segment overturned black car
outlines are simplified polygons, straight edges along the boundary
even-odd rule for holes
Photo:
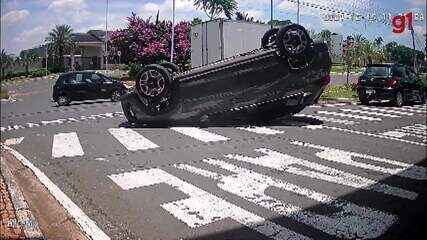
[[[330,79],[331,61],[326,43],[314,43],[301,25],[292,24],[279,29],[275,28],[267,31],[261,41],[262,48],[221,61],[184,72],[180,72],[176,65],[169,63],[155,64],[146,66],[140,73],[133,91],[121,97],[121,104],[128,122],[133,123],[209,122],[214,120],[239,116],[252,117],[259,120],[273,119],[280,116],[294,114],[317,101]]]

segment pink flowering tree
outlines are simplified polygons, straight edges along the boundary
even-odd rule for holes
[[[171,22],[163,20],[164,21],[153,22],[149,19],[145,20],[133,13],[130,17],[127,18],[128,23],[126,28],[112,32],[110,38],[111,54],[117,55],[117,51],[121,51],[121,62],[126,63],[135,63],[145,65],[170,60],[171,34]],[[191,23],[183,21],[175,25],[174,50],[174,62],[182,67],[184,67],[190,60],[190,35]]]

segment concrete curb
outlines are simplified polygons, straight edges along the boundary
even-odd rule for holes
[[[2,156],[0,162],[2,171],[1,172],[3,176],[9,193],[11,197],[12,204],[15,210],[16,215],[18,222],[14,224],[19,224],[22,228],[27,239],[38,240],[43,240],[45,239],[38,225],[37,221],[33,215],[31,210],[28,205],[19,187],[13,177],[12,173],[11,173],[4,160]]]

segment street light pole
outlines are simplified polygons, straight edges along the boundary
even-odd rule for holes
[[[270,21],[271,29],[273,29],[273,0],[271,0],[270,13],[270,18],[271,20]]]
[[[297,0],[297,24],[299,24],[300,20],[300,2],[301,1]]]
[[[173,63],[174,49],[174,38],[175,30],[174,32],[175,18],[175,0],[173,0],[172,18],[172,26],[171,43],[171,51],[170,62]]]
[[[45,44],[45,76],[49,75],[48,74],[48,46],[49,45]]]
[[[105,70],[108,71],[108,10],[109,0],[106,0],[106,10],[105,27],[105,59]]]

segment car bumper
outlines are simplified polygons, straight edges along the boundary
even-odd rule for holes
[[[393,100],[395,96],[396,91],[395,89],[383,88],[377,88],[363,87],[359,87],[357,90],[360,99],[361,98],[362,98],[366,100]]]

